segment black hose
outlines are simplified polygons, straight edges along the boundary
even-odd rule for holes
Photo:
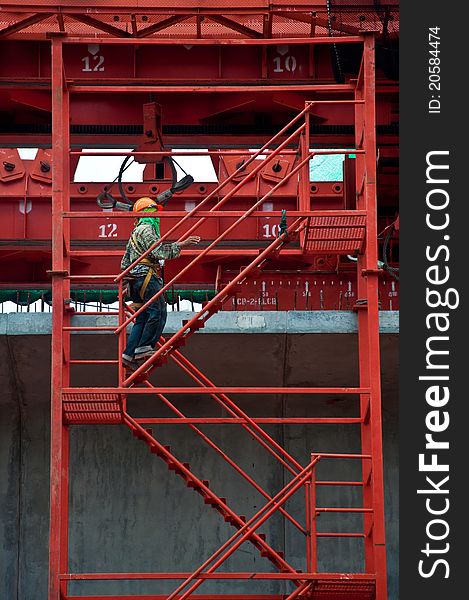
[[[117,208],[121,210],[128,211],[132,210],[134,202],[126,195],[122,180],[123,173],[129,168],[134,161],[133,156],[127,156],[122,162],[117,176],[107,189],[100,193],[97,198],[97,205],[104,209],[112,209]],[[171,187],[167,190],[163,200],[164,205],[168,202],[173,193],[185,189],[194,182],[193,177],[187,174],[173,158],[166,155],[163,159],[169,163],[171,171],[172,181]],[[116,199],[109,191],[117,179],[118,187],[122,202]],[[185,176],[178,182],[177,175],[176,165],[184,172]]]
[[[394,224],[392,224],[386,233],[383,244],[383,261],[384,269],[389,272],[389,273],[395,280],[399,281],[399,268],[393,267],[389,264],[387,258],[387,254],[389,242],[393,234],[395,229]]]
[[[134,158],[132,156],[127,156],[122,163],[119,172],[117,179],[118,183],[118,186],[121,197],[124,201],[124,202],[130,206],[133,206],[133,202],[127,196],[124,189],[122,182],[122,176],[127,167],[126,166],[129,160]]]

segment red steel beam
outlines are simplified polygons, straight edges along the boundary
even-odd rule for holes
[[[288,216],[297,218],[316,217],[362,216],[367,216],[367,211],[343,210],[296,210],[287,212]],[[204,211],[197,211],[197,217],[213,218],[244,217],[247,211],[219,211],[208,210]],[[95,211],[69,211],[63,213],[63,218],[94,218],[102,216],[102,211],[98,209]],[[105,213],[108,217],[123,219],[133,219],[145,216],[145,212],[116,212]],[[254,211],[248,215],[250,218],[261,217],[282,217],[282,211]],[[159,213],[158,217],[163,218],[186,217],[188,213],[185,211],[164,211]],[[349,227],[347,224],[342,227]],[[318,225],[319,228],[324,226]]]
[[[323,37],[300,37],[260,39],[234,38],[207,38],[203,39],[191,38],[171,38],[145,39],[121,38],[117,39],[107,38],[100,38],[98,43],[102,44],[125,45],[191,45],[255,45],[274,46],[280,43],[287,45],[317,45],[348,44],[363,44],[363,36],[345,36],[331,37],[325,36]],[[69,37],[62,40],[66,44],[85,44],[96,43],[96,38],[83,36],[79,37]]]
[[[114,26],[110,24],[95,18],[91,17],[87,14],[76,14],[66,12],[64,15],[74,20],[85,24],[95,28],[118,38],[132,37],[130,33],[124,30]]]
[[[325,0],[315,0],[311,2],[304,0],[290,0],[289,2],[277,0],[272,0],[269,4],[262,0],[238,0],[234,5],[223,9],[228,14],[248,14],[257,13],[262,14],[271,10],[278,10],[295,9],[299,11],[320,10],[326,10]],[[220,0],[204,0],[202,7],[200,1],[194,0],[176,0],[172,2],[155,0],[151,5],[142,7],[142,3],[137,0],[126,0],[125,10],[129,12],[148,14],[163,14],[180,10],[195,12],[195,11],[220,12]],[[5,0],[2,4],[2,8],[10,7],[13,12],[29,12],[42,9],[46,6],[50,8],[51,4],[59,10],[63,7],[69,7],[70,3],[65,0],[38,0],[18,5],[17,0]],[[108,14],[112,12],[123,13],[123,7],[121,2],[114,0],[88,0],[85,10],[77,1],[74,10],[81,11],[90,10],[94,13],[100,13]]]
[[[190,149],[183,152],[174,152],[173,150],[159,151],[131,151],[127,152],[123,151],[119,153],[119,156],[172,156],[176,157],[197,156],[226,156],[230,157],[234,156],[257,155],[258,151],[249,149],[237,150],[227,149],[199,151]],[[326,155],[364,153],[364,151],[359,149],[338,150],[333,148],[325,150],[312,150],[313,155]],[[364,100],[325,100],[309,101],[305,103],[306,105],[327,104],[351,104],[355,105],[364,104]],[[99,156],[113,156],[107,151],[85,151],[70,151],[70,156],[84,156],[88,157]],[[282,155],[297,155],[297,151],[286,149],[282,151]],[[263,153],[267,157],[274,152],[272,150],[268,150]]]
[[[65,363],[70,357],[70,337],[62,331],[69,322],[69,313],[65,314],[64,307],[64,298],[70,296],[70,282],[64,279],[65,272],[69,270],[69,260],[64,255],[65,241],[70,239],[70,224],[63,222],[62,213],[70,208],[68,191],[69,181],[69,95],[64,85],[62,47],[58,40],[53,40],[52,45],[52,77],[54,92],[52,99],[53,138],[53,153],[54,165],[52,195],[52,306],[53,310],[51,360],[51,430],[50,453],[50,515],[49,538],[49,571],[48,600],[59,600],[59,596],[66,593],[66,584],[61,585],[58,577],[68,566],[68,435],[62,421],[62,388],[69,385],[69,368]]]
[[[330,23],[327,17],[312,16],[311,14],[304,14],[292,11],[278,11],[273,14],[296,21],[328,28],[331,23],[333,31],[340,31],[355,36],[360,35],[362,32],[358,28],[341,23],[335,24],[334,22]]]
[[[309,417],[251,417],[253,422],[259,424],[356,424],[361,424],[362,418],[333,418],[321,417],[317,418]],[[245,423],[245,419],[230,417],[232,418],[186,417],[174,418],[170,417],[162,418],[155,418],[150,417],[146,418],[135,418],[135,421],[141,424],[206,424],[210,425],[225,424],[233,424],[235,425]],[[118,361],[93,361],[93,363],[100,364],[114,364]],[[77,364],[88,363],[92,361],[72,361]]]
[[[197,594],[193,596],[194,600],[284,600],[284,595],[273,595],[251,594],[247,595],[239,594]],[[113,594],[112,596],[106,595],[100,595],[72,596],[68,595],[62,599],[64,600],[145,600],[166,600],[167,596],[163,594],[151,595],[117,595]]]
[[[251,594],[247,595],[237,594],[234,595],[230,594],[197,594],[193,596],[194,600],[284,600],[284,595],[273,595]],[[64,596],[63,600],[144,600],[166,600],[167,596],[159,594],[155,595],[117,595],[113,594],[112,596],[107,595],[77,596]]]
[[[69,83],[70,91],[77,93],[111,93],[200,93],[226,93],[265,92],[295,91],[310,92],[348,92],[352,93],[355,88],[352,84],[294,84],[290,83],[282,84],[258,85],[210,85],[206,84],[190,85],[142,85],[138,84],[118,85],[120,84],[109,85],[97,83],[75,83],[69,78]]]
[[[370,388],[366,387],[283,387],[276,386],[272,387],[247,387],[225,386],[215,386],[206,388],[196,387],[181,387],[177,386],[169,387],[156,387],[157,393],[168,394],[211,394],[215,393],[220,394],[290,394],[296,395],[300,394],[309,395],[349,395],[370,394]],[[151,393],[147,388],[125,387],[64,387],[63,393],[72,393],[91,394],[95,393],[118,394],[144,394],[148,395]]]
[[[45,12],[32,15],[22,20],[12,24],[0,30],[0,38],[6,37],[30,26],[40,22],[50,17],[53,13],[49,12]]]
[[[66,573],[60,575],[60,579],[72,581],[89,581],[128,580],[154,580],[185,579],[193,573],[187,572],[174,572],[172,573]],[[196,577],[205,580],[248,580],[252,579],[261,580],[268,580],[287,581],[298,577],[299,573],[282,573],[274,572],[270,573],[256,572],[224,572],[214,573],[202,572]],[[338,573],[313,572],[309,573],[301,573],[301,579],[308,580],[319,580],[333,582],[355,580],[359,582],[375,581],[375,575],[370,573],[350,573],[344,572]]]
[[[369,212],[369,221],[366,233],[365,276],[358,279],[364,281],[368,320],[364,332],[362,327],[361,335],[367,335],[367,346],[365,356],[359,358],[365,362],[364,368],[367,372],[366,378],[371,391],[369,398],[370,404],[371,418],[363,423],[364,439],[372,453],[371,470],[371,501],[374,513],[372,524],[372,535],[374,555],[374,565],[377,574],[376,589],[377,600],[386,600],[387,596],[384,496],[384,486],[382,436],[379,319],[378,276],[376,265],[378,257],[377,202],[376,189],[376,120],[375,97],[375,44],[373,35],[366,35],[364,48],[363,93],[365,101],[364,110],[364,145],[366,149],[365,162],[366,177],[364,190],[366,207]],[[359,267],[364,261],[359,261]]]
[[[245,26],[224,16],[211,14],[208,17],[210,20],[225,26],[226,27],[250,38],[263,38],[263,33],[255,30],[251,28]]]
[[[138,31],[136,36],[140,39],[151,35],[155,33],[163,30],[178,23],[182,22],[188,19],[194,15],[191,14],[181,15],[175,15],[147,27]]]
[[[297,597],[301,594],[303,594],[307,593],[309,589],[313,586],[313,582],[308,582],[306,581],[301,584],[298,588],[284,599],[287,600],[292,600]]]

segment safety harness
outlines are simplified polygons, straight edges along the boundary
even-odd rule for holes
[[[134,308],[138,308],[143,305],[145,293],[153,274],[156,277],[161,277],[162,273],[162,269],[161,265],[153,262],[149,259],[145,257],[139,260],[139,264],[142,264],[149,267],[149,269],[146,275],[143,283],[140,289],[139,293],[142,303],[140,304],[135,303],[131,306]],[[135,229],[131,235],[130,242],[135,252],[141,256],[144,252],[136,237]]]

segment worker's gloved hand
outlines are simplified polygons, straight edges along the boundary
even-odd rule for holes
[[[194,245],[197,245],[201,240],[200,236],[189,236],[189,237],[178,243],[181,248]]]

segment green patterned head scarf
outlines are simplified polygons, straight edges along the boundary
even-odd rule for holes
[[[154,229],[157,236],[157,237],[161,237],[160,230],[160,218],[158,217],[143,217],[139,219],[139,223],[148,223],[152,225]],[[149,213],[157,212],[157,209],[151,207],[144,210],[146,211],[143,212],[151,212]]]

